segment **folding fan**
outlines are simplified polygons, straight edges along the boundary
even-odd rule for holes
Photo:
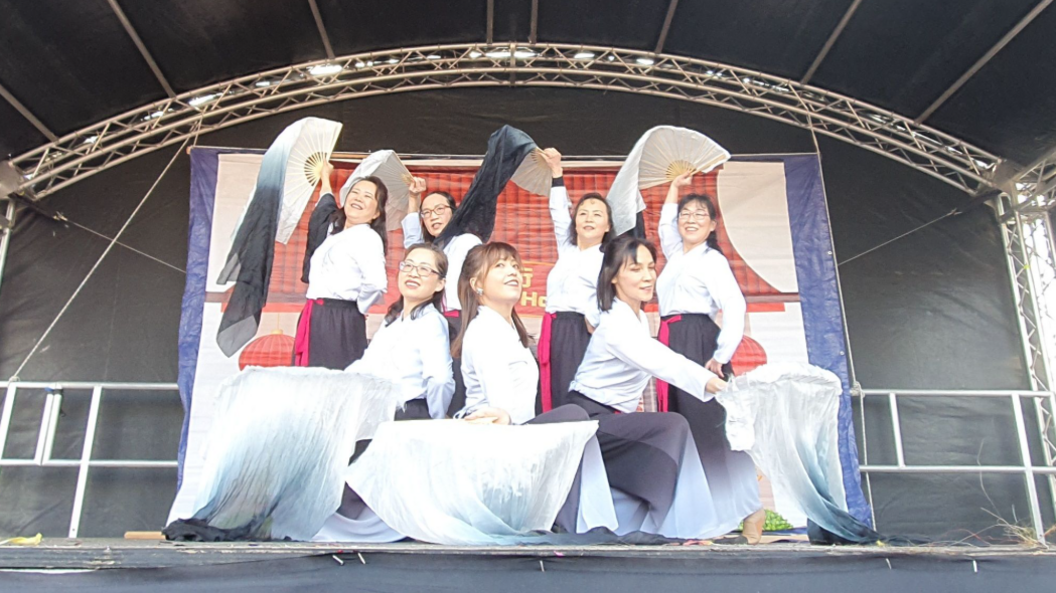
[[[670,182],[680,174],[691,171],[701,173],[709,171],[728,160],[731,156],[728,152],[708,137],[689,129],[671,126],[657,126],[647,131],[638,141],[615,178],[607,196],[612,211],[615,233],[621,234],[635,228],[637,213],[645,209],[645,203],[640,190]]]
[[[413,180],[412,175],[393,150],[381,150],[370,154],[360,163],[339,191],[340,204],[343,205],[348,194],[354,184],[365,177],[376,176],[385,184],[388,194],[386,206],[386,224],[387,230],[392,231],[401,228],[401,222],[407,212],[409,192],[409,187]]]
[[[647,132],[639,164],[638,185],[641,190],[669,183],[679,175],[689,172],[706,173],[730,159],[730,153],[707,136],[689,129],[671,126],[657,126]]]
[[[276,234],[276,241],[286,244],[297,226],[306,206],[321,178],[322,169],[329,159],[344,124],[319,118],[310,117],[299,120],[284,130],[276,140],[274,144],[293,142],[285,168],[280,214]]]
[[[512,176],[512,181],[523,189],[537,195],[548,196],[553,182],[551,171],[542,156],[542,152],[538,147],[534,147],[531,151],[523,160]]]

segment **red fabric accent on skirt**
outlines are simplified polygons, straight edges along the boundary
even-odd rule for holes
[[[443,315],[448,318],[459,318],[460,314],[460,310],[448,310],[443,312]]]
[[[540,369],[540,389],[542,409],[544,413],[550,411],[552,407],[551,362],[551,326],[553,321],[556,317],[556,313],[544,313],[542,319],[542,323],[537,351]]]
[[[309,352],[311,320],[313,306],[317,303],[321,305],[323,301],[322,299],[308,299],[303,308],[299,319],[298,324],[294,347],[294,366],[301,366],[305,367],[309,366]]]
[[[669,384],[657,378],[656,385],[658,412],[667,412],[669,407],[668,405],[669,399]],[[676,315],[662,320],[658,331],[658,340],[665,345],[669,345],[669,324],[681,321],[681,315]]]

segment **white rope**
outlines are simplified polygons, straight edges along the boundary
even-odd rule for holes
[[[114,238],[94,230],[73,220],[66,218],[65,222],[67,222],[87,232],[106,240],[111,241],[116,245],[138,254],[170,268],[181,273],[186,274],[186,270],[147,253],[133,247]]]
[[[198,128],[193,135],[185,139],[163,170],[117,233],[110,241],[106,248],[56,316],[11,377],[10,381],[15,382],[20,380],[19,375],[29,361],[36,353],[41,345],[68,309],[71,304],[94,274],[105,258],[128,227],[135,216],[140,210],[192,138],[197,142]]]

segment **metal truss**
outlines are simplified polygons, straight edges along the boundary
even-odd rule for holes
[[[1052,357],[1056,352],[1056,246],[1051,219],[1048,211],[1052,196],[1051,190],[1035,196],[1030,193],[1039,184],[1020,181],[1016,185],[1020,192],[1014,196],[1004,195],[996,204],[1019,321],[1024,354],[1027,363],[1031,388],[1040,391],[1050,391],[1049,397],[1033,399],[1040,444],[1045,464],[1048,468],[1056,468],[1056,397],[1051,394],[1054,385],[1053,374],[1056,364]],[[1048,483],[1056,512],[1056,476],[1048,474]]]
[[[386,50],[305,63],[246,76],[165,99],[89,126],[14,158],[13,162],[25,179],[20,189],[40,198],[91,175],[192,136],[268,116],[320,104],[396,92],[467,87],[510,86],[564,87],[637,93],[728,108],[812,130],[886,156],[971,193],[988,188],[1001,159],[959,139],[889,111],[806,84],[724,64],[669,55],[609,47],[545,44],[482,44],[477,43]]]

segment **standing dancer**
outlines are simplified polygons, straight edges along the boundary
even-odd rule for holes
[[[409,248],[413,245],[424,242],[433,243],[447,227],[453,217],[457,207],[454,198],[448,192],[434,191],[421,196],[426,190],[426,183],[424,179],[415,177],[410,189],[408,204],[408,213],[401,223],[404,235],[404,247]],[[445,316],[454,320],[458,319],[461,306],[458,295],[457,280],[467,253],[474,247],[482,243],[481,238],[471,232],[465,232],[453,236],[442,245],[443,252],[448,259],[450,275],[453,281],[448,284],[443,295],[442,307]]]
[[[597,282],[602,262],[604,245],[614,237],[611,207],[599,193],[587,193],[577,202],[573,213],[569,215],[570,203],[564,182],[561,155],[556,149],[548,148],[541,153],[550,170],[553,178],[549,204],[558,251],[558,258],[547,279],[547,301],[538,348],[541,377],[541,398],[543,412],[567,403],[568,388],[586,351],[591,331],[598,325],[600,312],[597,305]]]
[[[656,283],[662,322],[658,338],[672,349],[720,376],[732,375],[731,359],[743,336],[746,303],[728,262],[718,245],[716,236],[717,212],[712,197],[700,194],[689,194],[679,200],[679,190],[691,183],[692,173],[686,173],[673,180],[661,210],[658,233],[667,262]],[[658,382],[657,391],[660,411],[678,412],[689,421],[706,474],[719,517],[744,519],[744,536],[751,541],[761,534],[765,516],[760,499],[756,468],[748,453],[732,451],[725,435],[725,409],[715,400],[703,401],[674,385]],[[714,320],[721,310],[723,324],[721,330]]]
[[[338,208],[330,183],[330,177],[333,167],[328,164],[323,171],[319,201],[310,218],[302,279],[308,283],[307,300],[298,322],[295,351],[295,365],[300,366],[319,366],[334,369],[342,369],[362,357],[367,345],[364,313],[387,291],[387,277],[385,266],[385,208],[387,189],[381,180],[375,177],[367,177],[357,182],[350,190],[342,206]]]

